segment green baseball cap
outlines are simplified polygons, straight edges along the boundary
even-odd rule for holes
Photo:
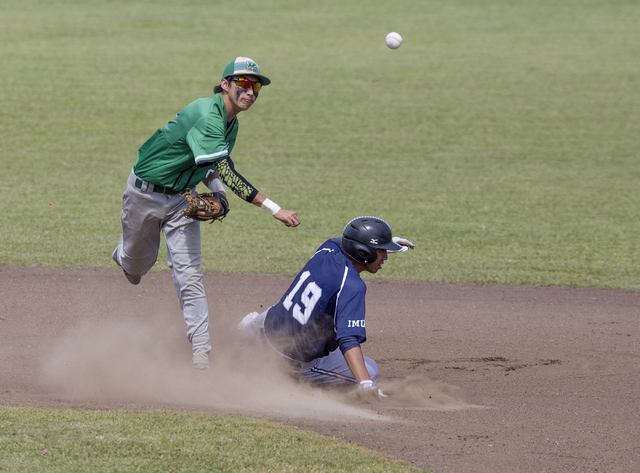
[[[270,79],[260,74],[260,69],[257,63],[248,57],[237,57],[226,65],[221,79],[231,76],[253,75],[258,77],[260,82],[263,86],[268,85],[271,83]]]

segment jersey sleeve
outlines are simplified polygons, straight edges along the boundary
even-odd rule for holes
[[[336,303],[336,310],[335,321],[336,337],[341,348],[344,343],[349,342],[350,346],[346,349],[354,347],[353,340],[363,344],[366,340],[365,318],[366,308],[365,303],[366,287],[363,281],[357,276],[347,277],[344,285],[338,296]]]
[[[348,337],[344,337],[339,340],[339,347],[343,355],[349,350],[352,348],[359,347],[360,345],[356,336],[349,336]]]
[[[194,156],[195,164],[200,167],[208,165],[220,159],[228,157],[232,148],[231,143],[226,140],[225,131],[220,123],[213,121],[208,121],[204,116],[188,132],[186,138],[188,144]]]

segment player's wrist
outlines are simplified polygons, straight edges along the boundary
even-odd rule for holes
[[[361,391],[364,391],[369,390],[374,388],[374,382],[371,380],[362,380],[364,381],[360,381],[359,386]]]
[[[275,215],[277,212],[281,210],[281,207],[277,204],[268,198],[266,198],[260,206],[262,208],[270,212],[272,214],[270,215]]]
[[[225,190],[219,178],[215,178],[210,181],[207,185],[207,186],[211,191],[212,192],[225,192]]]

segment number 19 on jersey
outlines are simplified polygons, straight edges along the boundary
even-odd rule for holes
[[[306,324],[311,316],[314,308],[322,294],[322,289],[313,281],[306,282],[311,273],[308,271],[303,271],[298,282],[287,296],[283,303],[284,308],[291,313],[294,318],[302,325]],[[299,302],[294,303],[293,301],[303,285],[305,286],[299,296]]]

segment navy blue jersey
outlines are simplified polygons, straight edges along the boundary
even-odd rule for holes
[[[325,356],[339,347],[344,351],[366,341],[365,320],[365,302],[366,286],[355,267],[342,252],[339,238],[325,241],[307,263],[278,303],[269,309],[264,325],[265,334],[270,343],[284,355],[295,360],[308,361]]]

